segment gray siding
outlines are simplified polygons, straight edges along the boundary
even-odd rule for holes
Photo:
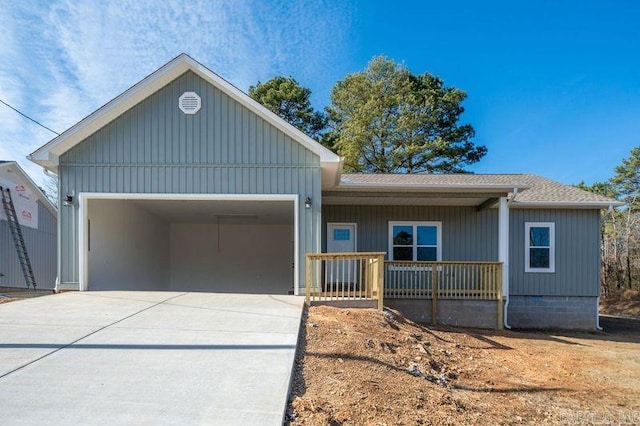
[[[510,209],[510,295],[558,296],[597,296],[599,292],[600,238],[598,210],[568,210]],[[359,206],[327,205],[323,207],[322,248],[326,252],[326,223],[331,222],[357,222],[357,247],[359,251],[388,251],[388,221],[442,221],[443,260],[456,261],[497,261],[497,209],[487,209],[479,212],[473,207],[376,206]],[[556,235],[555,273],[524,273],[524,222],[554,222]]]
[[[300,229],[300,283],[303,284],[304,253],[318,250],[319,207],[321,196],[321,172],[319,157],[193,73],[187,72],[94,134],[62,156],[59,170],[61,194],[87,192],[128,193],[211,194],[298,194],[301,201],[307,196],[317,201],[313,209],[307,210],[301,202],[299,221]],[[61,282],[78,286],[77,212],[77,205],[73,208],[61,208]],[[202,108],[196,115],[185,115],[178,108],[178,98],[184,91],[196,91],[202,99]]]
[[[600,214],[598,210],[581,210],[511,209],[510,217],[510,295],[555,296],[599,296],[600,246]],[[525,239],[524,230],[525,222],[555,222],[555,273],[524,273]]]
[[[376,206],[362,205],[356,206],[334,205],[324,205],[323,210],[323,224],[322,231],[323,251],[326,251],[326,223],[331,222],[357,222],[357,251],[388,251],[388,221],[442,221],[442,228],[443,260],[454,261],[497,261],[498,256],[497,247],[497,230],[498,220],[497,209],[485,209],[479,212],[475,207],[440,207],[418,206]]]
[[[56,219],[38,200],[38,229],[23,226],[22,230],[36,280],[37,288],[42,289],[53,289],[55,285],[56,271],[56,243]],[[19,287],[25,287],[26,283],[18,260],[12,235],[7,221],[0,221],[0,248],[2,255],[0,259],[0,273],[4,274],[0,278],[0,286]]]

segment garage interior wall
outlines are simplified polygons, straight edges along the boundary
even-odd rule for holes
[[[259,223],[259,216],[250,214],[230,217],[208,217],[209,223],[182,223],[176,220],[175,213],[181,204],[172,201],[172,215],[163,217],[161,210],[153,210],[152,203],[127,200],[97,200],[88,201],[89,236],[89,267],[88,290],[216,291],[223,292],[285,294],[293,290],[293,271],[294,246],[293,223]],[[190,215],[193,220],[193,208]]]
[[[136,205],[125,200],[91,200],[88,204],[89,234],[89,290],[169,290],[169,267],[170,261],[169,252],[169,225],[165,222]]]
[[[178,224],[171,224],[171,290],[231,292],[283,294],[293,290],[293,234],[292,227],[287,225],[215,224]]]

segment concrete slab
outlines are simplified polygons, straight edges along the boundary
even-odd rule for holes
[[[14,424],[52,423],[57,424],[89,423],[94,424],[281,424],[292,372],[303,302],[301,297],[196,293],[87,292],[65,294],[34,299],[41,303],[14,302],[0,307],[0,398],[3,402],[2,419]]]

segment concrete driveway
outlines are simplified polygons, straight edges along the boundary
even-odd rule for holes
[[[151,292],[71,292],[0,305],[0,421],[4,424],[163,424],[278,425],[282,423],[292,371],[303,304],[303,298],[292,296]]]

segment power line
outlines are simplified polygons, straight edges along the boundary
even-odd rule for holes
[[[5,105],[24,117],[38,125],[42,127],[59,136],[61,134],[57,132],[46,126],[34,119],[23,113],[17,109],[7,103],[1,99],[0,98],[0,103],[4,104]]]

